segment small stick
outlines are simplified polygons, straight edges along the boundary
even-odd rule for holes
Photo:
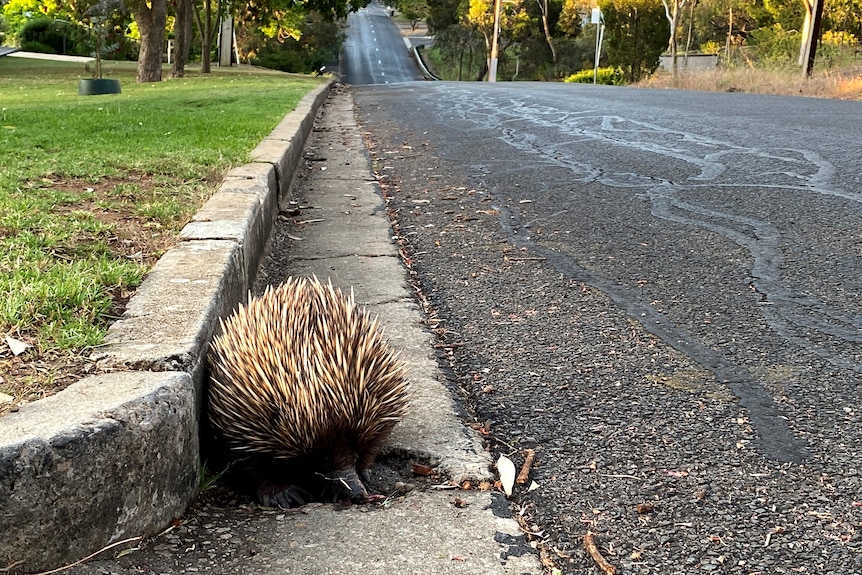
[[[519,484],[526,484],[529,479],[529,474],[535,458],[535,451],[532,449],[527,449],[525,452],[525,460],[523,465],[517,477],[516,482]]]
[[[588,531],[584,537],[584,545],[587,551],[603,572],[607,575],[615,575],[617,572],[617,568],[605,559],[600,552],[595,542],[595,536],[592,532]]]
[[[24,563],[25,562],[21,560],[13,562],[6,567],[4,568],[0,568],[0,572],[7,573],[12,570],[16,566]]]
[[[642,478],[633,475],[627,474],[599,474],[603,477],[629,479],[641,480]]]
[[[143,536],[138,536],[116,542],[106,546],[95,552],[79,560],[72,563],[52,570],[39,573],[35,575],[51,575],[71,568],[84,563],[105,551],[114,547],[125,544],[141,540]]]

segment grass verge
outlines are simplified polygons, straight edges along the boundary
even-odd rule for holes
[[[0,334],[31,346],[17,357],[6,343],[0,340],[0,412],[57,390],[93,368],[84,356],[104,339],[108,325],[122,313],[125,303],[157,258],[175,242],[179,231],[216,188],[229,168],[247,162],[249,153],[319,80],[250,68],[219,69],[207,76],[190,70],[186,77],[152,84],[136,84],[134,63],[107,63],[109,74],[122,82],[121,95],[77,96],[77,80],[90,76],[81,64],[2,57],[0,61],[0,294]]]
[[[684,89],[688,90],[722,92],[738,92],[777,95],[788,95],[853,100],[862,100],[862,63],[833,69],[815,70],[811,78],[806,79],[802,77],[801,69],[777,69],[744,67],[706,71],[680,73],[676,80],[668,72],[658,72],[648,79],[638,84],[638,87]]]

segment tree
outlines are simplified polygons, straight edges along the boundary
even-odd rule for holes
[[[676,39],[678,22],[680,13],[687,0],[661,0],[669,26],[669,41],[668,48],[671,54],[672,64],[672,74],[675,79],[678,75],[677,47],[677,43]]]
[[[470,0],[469,7],[465,20],[474,28],[482,34],[486,48],[486,53],[485,64],[476,80],[479,81],[483,79],[488,72],[488,63],[491,57],[491,47],[493,36],[495,22],[494,17],[494,0]]]
[[[175,0],[174,37],[171,76],[173,78],[183,77],[190,49],[192,37],[192,20],[193,0]]]
[[[314,14],[324,22],[331,23],[344,18],[350,13],[368,5],[370,0],[312,0],[297,1],[293,0],[234,0],[233,4],[226,7],[230,14],[246,28],[259,31],[266,39],[275,39],[281,43],[288,39],[299,40]],[[210,72],[209,57],[214,37],[213,14],[212,0],[204,0],[204,15],[195,10],[195,17],[202,40],[202,54],[203,59],[202,72]],[[215,15],[222,5],[221,1]]]
[[[551,52],[553,66],[556,75],[557,55],[554,44],[554,40],[551,31],[549,11],[549,0],[536,0],[540,10],[542,23],[545,39]]]
[[[627,82],[632,83],[638,81],[645,75],[651,73],[658,67],[660,55],[666,46],[669,32],[667,20],[664,15],[663,7],[659,0],[604,0],[600,5],[605,20],[608,60],[609,65],[622,68]]]
[[[197,4],[194,5],[193,14],[201,41],[201,73],[206,74],[211,73],[212,45],[215,31],[214,28],[214,16],[212,8],[212,0],[203,0],[203,16]]]
[[[477,80],[482,80],[487,73],[492,51],[493,35],[495,21],[494,14],[494,0],[470,0],[469,9],[465,18],[466,23],[480,32],[484,38],[487,51],[486,64]],[[523,35],[524,29],[528,26],[529,18],[520,0],[506,1],[501,11],[499,26],[499,36],[498,40],[502,48],[499,53],[504,56],[507,47],[511,44],[516,36]]]
[[[831,0],[824,6],[824,29],[829,30],[834,32],[838,31],[853,35],[857,39],[862,38],[862,0]]]
[[[561,11],[558,22],[558,29],[564,36],[573,37],[580,35],[582,28],[582,22],[585,16],[590,13],[590,5],[588,0],[563,0]]]
[[[411,22],[411,28],[415,31],[418,22],[427,17],[429,10],[428,4],[426,0],[399,0],[397,3],[397,7],[405,18]]]
[[[466,0],[427,0],[428,10],[426,21],[430,33],[435,35],[454,26],[459,26],[467,12],[469,4]]]
[[[167,15],[166,0],[128,0],[129,7],[131,8],[140,33],[141,41],[136,78],[138,82],[157,82],[162,80],[162,54],[165,37],[165,31]]]

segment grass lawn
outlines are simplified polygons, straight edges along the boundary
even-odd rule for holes
[[[135,63],[106,63],[107,76],[121,80],[121,95],[78,96],[78,79],[91,77],[82,64],[0,57],[0,295],[0,334],[32,346],[17,357],[0,338],[0,410],[39,397],[69,383],[92,367],[84,357],[103,340],[108,325],[122,313],[124,304],[158,257],[175,242],[180,229],[218,186],[226,171],[247,161],[250,151],[320,81],[309,76],[291,75],[244,67],[219,69],[205,76],[190,68],[186,77],[150,84],[135,83]]]

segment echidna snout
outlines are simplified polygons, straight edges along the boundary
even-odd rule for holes
[[[367,501],[368,491],[359,476],[366,473],[395,425],[403,418],[408,406],[409,387],[404,364],[384,336],[377,322],[355,303],[353,297],[314,278],[290,278],[279,286],[267,288],[264,293],[240,307],[221,325],[223,331],[214,339],[210,355],[211,381],[209,396],[210,421],[235,453],[252,456],[259,481],[258,496],[262,503],[285,506],[301,504],[309,498],[339,498]]]

